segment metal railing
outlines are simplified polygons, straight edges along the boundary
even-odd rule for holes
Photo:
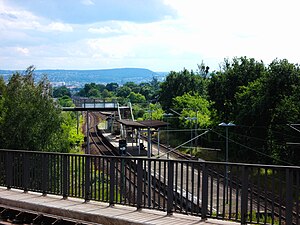
[[[203,219],[208,218],[236,221],[242,224],[250,223],[263,224],[300,224],[300,215],[299,204],[300,192],[299,179],[300,167],[291,167],[230,163],[208,162],[124,157],[120,157],[85,155],[8,150],[0,150],[0,186],[38,192],[45,194],[52,194],[61,195],[65,197],[73,197],[106,202],[110,204],[122,204],[142,208],[148,208],[165,211],[169,214],[176,212],[198,216]],[[229,171],[226,177],[225,171]]]

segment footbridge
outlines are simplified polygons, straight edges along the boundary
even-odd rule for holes
[[[75,105],[75,107],[62,107],[63,111],[113,111],[111,112],[117,111],[120,106],[116,99],[105,99],[87,98],[73,98],[73,102]],[[127,108],[129,107],[127,106],[126,106]]]

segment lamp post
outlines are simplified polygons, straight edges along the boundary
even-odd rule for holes
[[[228,128],[231,127],[235,127],[236,125],[230,122],[228,123],[223,122],[218,125],[221,127],[225,127],[226,137],[226,147],[225,160],[226,164],[225,181],[226,198],[226,204],[228,204],[228,164],[227,166],[228,160]]]

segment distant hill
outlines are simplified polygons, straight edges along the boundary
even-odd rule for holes
[[[43,75],[47,75],[49,81],[55,83],[59,83],[63,82],[67,85],[71,85],[82,86],[86,83],[101,83],[105,84],[108,83],[115,82],[122,85],[123,84],[131,81],[136,83],[147,82],[151,81],[154,77],[161,81],[164,79],[167,74],[166,72],[154,72],[148,69],[138,68],[120,68],[118,69],[113,69],[91,70],[36,70],[35,75],[37,80],[41,78]],[[0,70],[0,76],[3,75],[6,81],[10,75],[16,71],[6,70]],[[22,73],[24,71],[18,71]]]

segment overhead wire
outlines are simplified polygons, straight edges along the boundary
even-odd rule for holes
[[[248,149],[257,153],[264,156],[272,159],[279,162],[285,163],[285,164],[293,166],[294,165],[286,161],[279,159],[277,159],[267,154],[261,152],[245,145],[237,142],[229,138],[227,139],[234,143]],[[225,138],[226,138],[225,136],[218,132],[212,129],[209,131],[211,131]]]

